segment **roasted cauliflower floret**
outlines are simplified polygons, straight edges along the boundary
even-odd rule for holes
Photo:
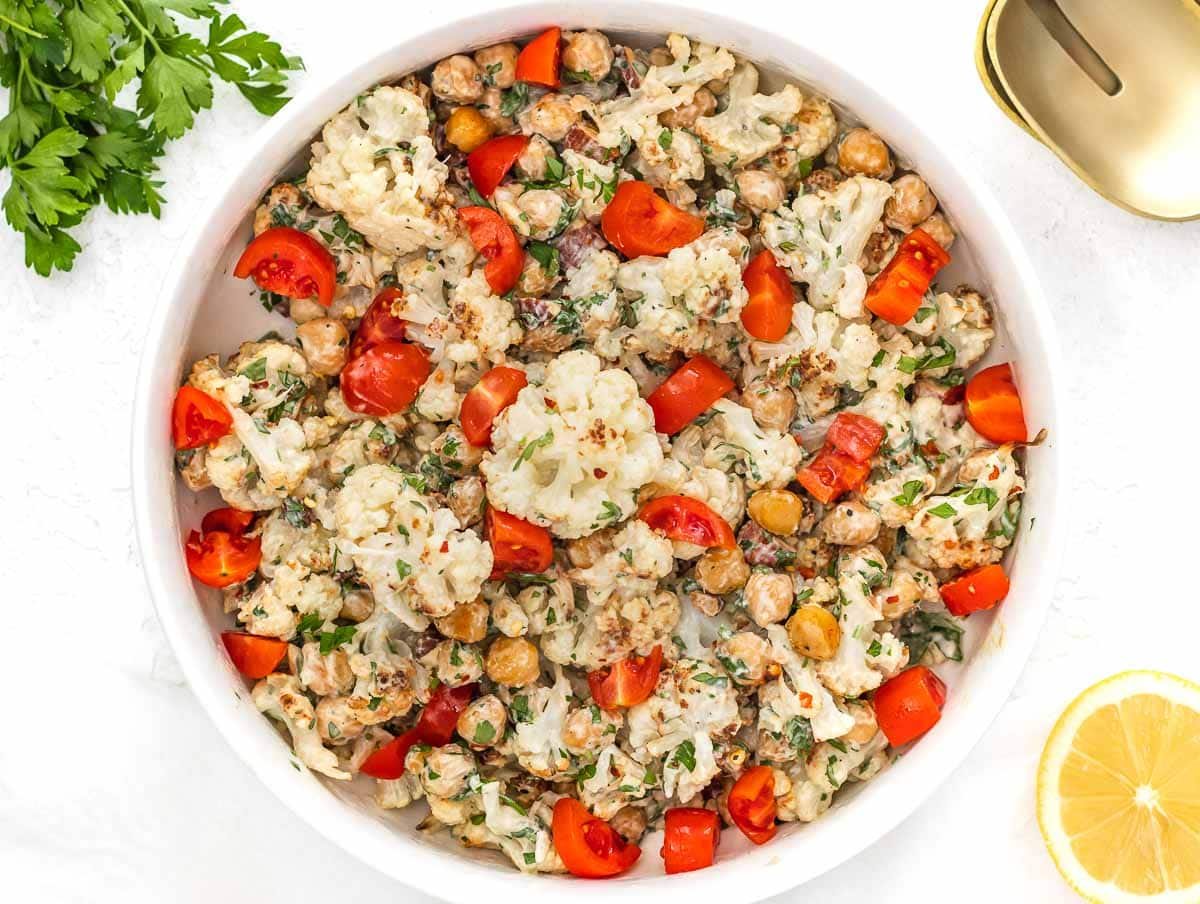
[[[252,698],[259,711],[283,723],[290,735],[293,749],[300,761],[310,768],[334,779],[347,780],[351,778],[350,774],[340,768],[336,755],[324,747],[316,728],[316,715],[312,704],[305,695],[296,676],[275,673],[258,682],[253,689]]]
[[[767,487],[779,488],[787,485],[794,477],[801,455],[800,447],[790,434],[761,427],[756,423],[750,410],[727,399],[720,399],[711,406],[719,413],[712,421],[719,433],[705,447],[704,464],[709,467],[739,473],[744,477],[747,487],[752,490]]]
[[[725,109],[713,116],[698,119],[694,127],[696,134],[701,140],[705,155],[715,165],[736,169],[758,159],[781,145],[784,137],[782,126],[790,125],[801,109],[803,98],[796,85],[789,84],[773,95],[757,94],[759,76],[756,68],[748,62],[741,62],[729,78],[727,103]]]

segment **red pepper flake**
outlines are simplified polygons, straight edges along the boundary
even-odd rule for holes
[[[593,469],[593,474],[596,479],[602,479],[607,476],[607,472],[599,467]]]
[[[545,402],[546,407],[553,410],[557,408],[557,403],[552,399],[546,397]]]
[[[444,541],[440,548],[440,552],[444,554],[449,552],[449,546],[448,541]]]

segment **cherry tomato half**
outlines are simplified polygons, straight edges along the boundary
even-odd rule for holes
[[[493,294],[503,295],[512,289],[518,281],[524,262],[524,253],[512,229],[500,214],[490,208],[474,206],[459,208],[457,212],[460,220],[467,229],[473,245],[480,254],[487,259],[484,273]]]
[[[825,442],[857,462],[864,463],[870,460],[878,450],[886,434],[885,429],[870,417],[841,411],[827,430]]]
[[[775,823],[777,808],[774,793],[774,774],[770,767],[761,765],[750,768],[739,777],[730,791],[727,804],[730,816],[735,825],[755,844],[761,845],[773,838],[777,831]]]
[[[517,58],[515,76],[518,81],[536,84],[551,88],[558,88],[560,83],[561,35],[560,27],[550,27],[527,44],[520,52]]]
[[[681,210],[659,196],[649,184],[634,180],[621,183],[601,216],[601,226],[605,239],[629,259],[644,256],[662,256],[674,249],[692,242],[705,231],[704,219]]]
[[[973,612],[990,609],[995,606],[1007,596],[1010,588],[1010,582],[1002,567],[996,564],[990,564],[970,570],[941,585],[940,592],[948,610],[956,616],[963,616]]]
[[[655,429],[670,436],[679,432],[714,403],[734,388],[734,383],[724,371],[705,356],[699,355],[688,360],[646,398],[655,415]]]
[[[388,287],[379,292],[368,307],[356,329],[348,351],[348,359],[354,359],[370,348],[386,342],[400,341],[405,338],[408,322],[394,314],[395,304],[404,298],[403,290],[397,287]]]
[[[442,746],[450,742],[453,737],[459,716],[473,698],[479,685],[472,683],[454,687],[439,685],[433,692],[428,703],[422,711],[415,726],[374,751],[363,761],[360,771],[377,779],[394,780],[402,777],[405,771],[405,762],[408,751],[415,743],[425,743],[434,746]]]
[[[668,495],[654,499],[644,505],[638,514],[638,518],[670,539],[683,541],[707,548],[715,547],[732,548],[736,545],[734,534],[728,522],[704,503],[691,497],[679,495]]]
[[[494,561],[491,579],[496,580],[511,572],[539,573],[549,568],[553,560],[552,538],[545,528],[489,506],[485,518],[487,538],[493,553]]]
[[[891,260],[869,285],[864,301],[866,308],[883,319],[896,325],[902,325],[912,319],[934,277],[950,260],[949,254],[925,231],[918,228],[912,230],[903,240]]]
[[[524,372],[515,368],[499,366],[486,373],[464,398],[460,410],[460,423],[467,440],[473,445],[481,447],[489,446],[495,417],[515,401],[521,389],[527,385],[527,378]]]
[[[983,437],[997,443],[1026,441],[1028,434],[1021,401],[1015,384],[1011,364],[1005,363],[987,368],[979,372],[968,381],[965,390],[965,414],[969,423]]]
[[[552,820],[552,837],[555,848],[567,869],[574,875],[585,878],[607,878],[627,871],[640,858],[640,848],[625,841],[607,822],[594,816],[577,799],[564,796],[555,803]]]
[[[189,570],[196,579],[207,586],[222,588],[244,581],[254,573],[261,560],[261,542],[259,537],[234,536],[222,531],[200,532],[192,530],[185,545],[185,554]]]
[[[792,286],[784,269],[779,266],[772,252],[765,248],[750,263],[743,272],[743,282],[749,294],[749,299],[741,314],[741,321],[747,333],[758,339],[773,342],[782,339],[790,327],[795,298]]]
[[[402,411],[414,400],[430,372],[429,360],[419,347],[410,343],[390,341],[371,347],[347,363],[340,375],[340,386],[345,403],[350,410],[379,417]]]
[[[288,645],[286,641],[278,639],[237,632],[222,632],[221,636],[222,642],[233,664],[243,676],[253,679],[260,679],[272,674],[286,653]]]
[[[656,688],[662,664],[663,654],[661,645],[656,645],[647,657],[632,655],[612,665],[588,673],[587,680],[593,699],[602,710],[613,711],[623,707],[631,707],[649,698]]]
[[[721,833],[720,817],[715,811],[696,807],[676,807],[666,810],[664,817],[664,839],[660,853],[664,861],[666,874],[672,874],[705,868],[713,864]]]
[[[884,732],[891,746],[899,747],[923,735],[939,721],[946,698],[946,687],[936,674],[924,666],[915,666],[900,673],[882,684],[875,692],[872,700],[879,728]]]
[[[255,519],[255,513],[232,508],[226,507],[212,510],[205,514],[201,523],[201,531],[203,535],[215,531],[221,531],[234,536],[241,536],[248,532]]]
[[[260,289],[294,299],[316,298],[321,305],[328,307],[332,302],[337,283],[337,265],[330,252],[314,238],[306,233],[290,227],[279,226],[265,230],[251,241],[239,259],[233,272],[236,278],[252,277]]]
[[[232,416],[222,402],[191,386],[185,385],[178,390],[172,406],[172,434],[175,447],[180,450],[192,449],[214,443],[232,430]]]
[[[506,175],[527,147],[530,141],[528,136],[518,134],[500,136],[489,140],[469,154],[467,158],[467,165],[471,180],[478,192],[485,198],[490,198],[497,187],[503,182]]]
[[[797,482],[816,499],[825,504],[833,502],[846,492],[856,489],[862,485],[870,474],[870,464],[857,462],[849,456],[826,444],[818,453],[813,460],[800,469],[797,475]]]

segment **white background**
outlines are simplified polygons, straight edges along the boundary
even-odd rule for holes
[[[45,281],[22,269],[20,240],[0,226],[0,365],[6,402],[0,449],[0,562],[6,627],[0,643],[0,874],[11,901],[231,902],[425,899],[375,873],[322,839],[264,791],[221,740],[181,679],[144,588],[132,537],[128,437],[134,377],[145,329],[170,261],[193,217],[240,159],[242,143],[262,122],[234,92],[222,89],[194,133],[172,146],[162,168],[168,202],[161,221],[95,212],[78,232],[87,250],[71,273]],[[1196,664],[1193,491],[1188,480],[1198,432],[1192,386],[1198,349],[1191,333],[1198,296],[1200,225],[1142,221],[1103,202],[994,108],[976,79],[971,48],[983,0],[837,0],[775,4],[739,0],[727,6],[820,48],[923,121],[928,131],[982,172],[1027,243],[1057,318],[1067,379],[1071,534],[1057,594],[1040,643],[1008,706],[971,757],[918,812],[874,848],[781,901],[1036,900],[1071,900],[1041,844],[1033,809],[1035,767],[1042,743],[1058,712],[1085,685],[1124,668],[1149,667],[1200,678]],[[350,64],[447,14],[460,16],[473,5],[342,0],[318,7],[291,0],[239,0],[239,12],[306,60],[309,78]]]

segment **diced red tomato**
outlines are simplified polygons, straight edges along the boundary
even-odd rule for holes
[[[340,375],[340,386],[344,400],[349,410],[378,417],[402,411],[414,400],[430,372],[429,360],[423,350],[411,343],[389,341],[371,347],[345,365]]]
[[[512,229],[500,214],[490,208],[474,206],[458,208],[459,219],[467,229],[473,244],[478,252],[487,259],[485,276],[493,294],[504,295],[517,284],[524,262],[524,253]]]
[[[885,428],[872,419],[865,416],[847,412],[840,412],[827,431],[825,442],[857,462],[862,463],[869,461],[878,450],[886,434]]]
[[[501,412],[515,401],[521,389],[527,385],[527,378],[524,372],[515,368],[499,366],[486,373],[464,398],[460,410],[460,422],[467,440],[473,445],[481,447],[489,446],[494,420]]]
[[[541,85],[551,88],[560,87],[561,27],[550,27],[527,44],[520,52],[517,59],[515,77],[519,81]]]
[[[605,821],[594,816],[575,798],[564,796],[555,803],[552,820],[552,836],[555,849],[569,872],[582,878],[608,878],[627,871],[640,858],[641,848],[627,842]]]
[[[286,641],[278,639],[237,632],[222,632],[221,636],[222,642],[233,664],[243,676],[253,679],[262,679],[273,673],[286,653],[288,645]]]
[[[232,508],[226,507],[212,510],[205,514],[201,523],[201,533],[205,534],[215,531],[222,531],[233,536],[241,536],[248,532],[255,519],[255,513]]]
[[[769,766],[760,765],[750,768],[739,777],[730,791],[727,804],[730,816],[735,825],[755,844],[761,845],[773,838],[777,831],[775,823],[777,808],[774,795],[774,774]]]
[[[716,811],[694,807],[676,807],[667,810],[664,817],[665,824],[663,845],[660,851],[667,875],[703,869],[713,864],[721,833],[720,818]]]
[[[873,702],[877,722],[892,747],[899,747],[923,735],[939,721],[946,698],[946,687],[936,674],[924,666],[915,666],[904,671],[883,683],[874,693]]]
[[[956,616],[963,616],[973,612],[990,609],[995,606],[1007,596],[1010,588],[1010,582],[1002,567],[996,564],[990,564],[970,570],[941,585],[940,592],[948,610]]]
[[[1023,407],[1015,384],[1011,364],[1005,363],[984,369],[969,380],[965,389],[965,412],[967,420],[980,435],[996,443],[1027,441],[1028,432],[1023,412]]]
[[[843,453],[826,444],[818,453],[813,460],[799,470],[797,480],[815,499],[827,505],[839,498],[845,493],[859,488],[871,473],[869,464],[857,462]]]
[[[662,645],[656,645],[648,656],[631,655],[616,663],[588,673],[587,680],[593,699],[600,708],[609,711],[633,706],[649,698],[657,685],[663,659]]]
[[[670,539],[683,541],[702,547],[734,548],[736,544],[735,536],[728,522],[704,503],[691,497],[680,495],[669,495],[656,498],[645,504],[638,514],[638,518]]]
[[[198,531],[191,531],[185,545],[185,555],[190,573],[200,582],[212,587],[221,588],[242,582],[253,574],[261,561],[261,540],[257,537],[234,536],[222,531],[213,531],[202,534]]]
[[[705,356],[699,355],[688,360],[646,398],[655,415],[655,429],[659,432],[672,435],[680,431],[715,402],[734,388],[734,383],[724,371]]]
[[[189,385],[184,385],[177,392],[172,409],[172,434],[175,447],[180,450],[192,449],[213,444],[232,430],[232,416],[222,402]]]
[[[918,228],[913,230],[905,237],[891,260],[869,285],[864,303],[867,308],[881,318],[897,325],[907,323],[915,314],[934,277],[950,260],[949,254],[925,231]]]
[[[363,762],[359,771],[374,778],[385,780],[397,780],[405,774],[405,761],[410,748],[421,741],[419,730],[414,728],[406,731],[372,752]]]
[[[337,267],[333,257],[323,245],[305,232],[290,227],[280,226],[267,229],[251,241],[235,265],[234,276],[241,279],[251,276],[260,289],[294,299],[305,299],[315,297],[320,304],[327,307],[332,303],[337,283]]]
[[[782,339],[789,329],[795,298],[792,286],[785,271],[778,264],[772,252],[765,248],[752,260],[743,273],[743,282],[749,294],[749,299],[741,314],[741,321],[748,334],[758,339],[773,342]]]
[[[378,293],[368,307],[355,332],[348,351],[348,358],[352,359],[360,355],[370,348],[386,342],[398,342],[405,338],[407,322],[394,314],[394,306],[404,298],[403,290],[397,287],[387,287]]]
[[[496,580],[511,572],[538,573],[545,571],[553,563],[553,551],[552,538],[545,528],[489,506],[485,518],[486,534],[493,553],[494,561],[491,579]]]
[[[662,256],[674,249],[692,242],[705,231],[704,219],[681,210],[659,196],[648,183],[632,180],[621,183],[601,216],[601,227],[606,240],[628,258],[643,256]]]
[[[424,743],[433,746],[442,746],[452,741],[459,716],[471,701],[478,690],[478,684],[473,683],[454,687],[439,685],[433,692],[428,703],[422,711],[415,726],[374,751],[363,761],[360,771],[378,779],[394,780],[402,777],[405,771],[405,759],[410,748],[417,743]]]
[[[490,198],[530,142],[529,136],[517,134],[499,136],[488,141],[470,153],[467,158],[468,172],[477,191],[486,198]]]

